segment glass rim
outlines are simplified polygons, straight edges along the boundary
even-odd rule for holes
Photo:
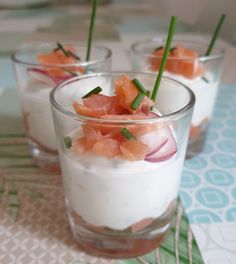
[[[21,58],[18,57],[25,52],[27,52],[31,51],[36,52],[38,47],[39,48],[44,47],[49,47],[53,45],[54,45],[55,48],[57,42],[48,42],[36,41],[32,42],[22,44],[18,49],[17,49],[12,53],[11,58],[13,62],[18,63],[24,65],[36,67],[44,67],[48,68],[61,67],[82,66],[87,67],[91,65],[98,64],[105,61],[110,58],[112,54],[111,50],[107,47],[100,45],[96,45],[91,47],[91,50],[104,50],[106,53],[104,57],[94,60],[84,61],[75,63],[61,64],[46,64],[36,63],[21,59]],[[80,47],[85,48],[87,48],[87,45],[78,43],[77,42],[63,41],[63,45],[68,45]]]
[[[136,53],[140,55],[140,56],[144,56],[148,58],[162,58],[162,56],[153,55],[148,53],[142,53],[144,52],[138,50],[137,47],[138,45],[142,45],[150,43],[160,43],[164,41],[164,39],[156,38],[149,38],[151,39],[140,40],[142,41],[137,41],[131,44],[130,48],[133,53]],[[198,57],[198,60],[203,62],[206,61],[218,59],[223,58],[225,52],[224,49],[218,46],[216,47],[212,48],[218,52],[215,54],[210,55],[206,56],[205,55],[201,56]],[[179,38],[175,38],[174,37],[173,42],[177,42],[189,44],[196,44],[200,46],[206,46],[207,49],[208,45],[210,44],[205,41],[193,41]],[[186,61],[187,60],[191,61],[196,59],[189,59],[183,58],[185,59],[179,58],[168,58],[168,60],[179,61],[184,60]]]
[[[195,101],[195,96],[191,89],[182,83],[178,81],[168,77],[164,76],[162,78],[168,81],[176,83],[181,86],[187,91],[189,95],[189,99],[188,103],[181,108],[174,112],[166,115],[144,119],[132,120],[122,119],[124,120],[114,120],[83,116],[83,115],[76,114],[64,108],[56,101],[55,96],[57,90],[71,83],[81,79],[96,77],[102,76],[117,75],[121,76],[123,74],[127,74],[128,76],[131,74],[142,75],[156,78],[156,75],[151,73],[136,72],[122,71],[115,71],[113,72],[108,72],[88,74],[75,77],[72,78],[59,84],[52,89],[49,96],[51,104],[56,110],[65,115],[76,120],[81,122],[90,121],[95,123],[110,124],[122,125],[127,124],[131,125],[134,124],[143,124],[153,122],[164,123],[173,121],[183,116],[185,116],[188,111],[189,110],[194,107]]]

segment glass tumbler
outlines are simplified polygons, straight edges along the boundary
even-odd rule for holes
[[[61,82],[69,79],[75,76],[87,73],[106,71],[110,71],[111,63],[111,51],[105,47],[94,46],[91,50],[91,54],[89,62],[85,60],[87,48],[86,46],[73,43],[67,43],[63,45],[55,43],[33,43],[25,45],[20,48],[12,55],[16,76],[17,86],[19,93],[24,121],[32,156],[36,164],[42,168],[51,172],[55,170],[57,172],[59,168],[57,147],[53,121],[49,99],[50,92],[54,86]]]
[[[196,99],[191,126],[189,140],[187,149],[186,158],[191,158],[200,153],[203,149],[207,134],[208,127],[210,122],[219,85],[222,62],[223,58],[223,50],[217,47],[213,49],[211,55],[205,57],[204,55],[209,44],[202,42],[187,41],[179,39],[174,39],[167,62],[164,75],[176,80],[177,80],[186,85],[194,92]],[[136,71],[153,73],[157,73],[159,69],[165,43],[162,39],[152,39],[134,43],[131,47],[131,56],[132,70]]]
[[[182,168],[185,154],[195,97],[191,90],[179,82],[163,77],[158,93],[158,97],[152,111],[147,114],[134,115],[125,113],[121,115],[111,114],[105,114],[101,118],[92,116],[102,109],[106,112],[108,104],[103,108],[102,98],[107,100],[107,96],[114,96],[114,85],[118,89],[120,84],[124,84],[126,79],[131,80],[137,78],[147,90],[151,91],[157,76],[150,74],[125,72],[127,73],[105,73],[86,75],[72,79],[60,84],[51,91],[50,98],[54,119],[65,192],[65,199],[69,222],[73,234],[82,249],[93,255],[115,258],[127,258],[144,254],[159,246],[165,238],[170,225],[178,193]],[[87,102],[91,107],[91,101],[81,98],[96,87],[101,87],[103,94],[97,104],[92,104],[95,112],[89,112]],[[86,101],[86,106],[79,109],[87,115],[74,113],[75,106]],[[121,133],[131,131],[136,137],[128,139]],[[148,148],[145,155],[141,154],[139,147]],[[176,94],[175,99],[170,95]],[[131,155],[136,155],[137,159]]]

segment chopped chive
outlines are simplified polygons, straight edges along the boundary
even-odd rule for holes
[[[102,90],[102,88],[98,86],[92,90],[82,97],[82,99],[88,98],[90,96],[94,94],[97,94],[101,92]]]
[[[64,137],[64,143],[66,148],[71,148],[72,144],[72,141],[70,137],[68,136],[66,137]]]
[[[158,46],[160,47],[155,48],[154,52],[155,50],[155,52],[164,48],[163,46]]]
[[[80,61],[82,59],[71,51],[69,50],[68,49],[67,54],[75,59]]]
[[[78,76],[78,74],[67,69],[63,69],[64,71],[72,75],[73,76]]]
[[[95,17],[96,17],[97,0],[93,0],[93,4],[92,11],[90,19],[90,23],[88,39],[88,44],[87,48],[86,61],[89,61],[90,57],[91,48],[92,42],[93,33]]]
[[[157,76],[155,84],[152,93],[151,98],[154,102],[155,101],[157,94],[157,93],[161,80],[165,67],[165,66],[169,52],[175,29],[176,20],[177,18],[176,16],[172,16],[171,18],[171,22],[170,23],[168,35],[165,47],[164,53],[162,58],[160,67],[159,72]]]
[[[205,54],[205,56],[209,56],[211,52],[217,38],[221,28],[225,19],[226,15],[224,14],[222,15],[221,15],[220,19],[216,27],[212,37],[211,41]]]
[[[139,81],[138,79],[133,79],[132,82],[139,91],[145,94],[146,94],[146,90],[143,86]]]
[[[209,80],[204,76],[202,76],[201,79],[207,83],[209,83]]]
[[[135,110],[138,108],[146,94],[145,94],[141,92],[139,92],[132,103],[131,106],[132,109]]]
[[[66,57],[69,57],[69,55],[67,51],[66,51],[61,43],[57,43],[58,49],[62,51]]]
[[[75,54],[71,51],[69,50],[65,50],[65,49],[61,43],[57,43],[57,45],[58,47],[53,50],[56,51],[61,50],[64,54],[67,58],[68,57],[70,56],[77,60],[81,60],[80,57]]]
[[[129,140],[134,139],[136,140],[135,136],[126,128],[122,128],[120,131],[123,136],[127,139]]]

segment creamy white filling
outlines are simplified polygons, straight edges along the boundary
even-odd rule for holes
[[[213,111],[215,99],[217,94],[218,86],[218,82],[214,82],[213,83],[211,74],[207,73],[205,74],[207,79],[209,82],[204,81],[201,77],[198,77],[194,79],[188,79],[182,76],[177,75],[168,73],[165,73],[165,75],[182,83],[192,90],[194,92],[196,100],[194,108],[192,120],[191,124],[194,126],[201,124],[204,120],[209,119],[210,119]]]
[[[205,73],[205,77],[207,78],[208,82],[204,81],[201,77],[198,77],[193,79],[189,79],[182,76],[167,72],[165,72],[165,76],[178,81],[182,83],[192,90],[194,92],[196,100],[195,104],[191,123],[193,126],[197,126],[201,124],[204,120],[209,119],[211,118],[214,106],[215,99],[217,94],[219,82],[215,81],[213,81],[213,78],[212,73],[208,72]],[[151,72],[150,67],[148,66],[144,67],[144,72]],[[152,72],[153,73],[157,74],[155,73],[157,72]]]
[[[56,137],[54,127],[53,119],[50,105],[49,96],[52,88],[46,85],[39,82],[30,82],[29,85],[21,95],[22,101],[23,110],[26,115],[29,130],[28,131],[29,136],[40,144],[46,147],[51,150],[57,150]]]
[[[184,154],[176,155],[168,161],[157,163],[152,163],[144,161],[140,161],[132,162],[119,159],[108,159],[89,154],[85,155],[81,158],[76,157],[71,152],[61,153],[61,164],[64,177],[65,193],[72,210],[79,214],[82,218],[90,224],[97,226],[103,226],[118,230],[124,229],[146,218],[156,218],[166,211],[171,202],[177,197]]]
[[[29,129],[28,133],[31,138],[47,148],[51,150],[56,150],[57,146],[53,120],[49,98],[49,95],[53,87],[45,82],[40,82],[40,74],[39,76],[39,80],[34,79],[29,81],[28,85],[25,89],[21,94],[23,110],[26,115],[26,117]],[[106,79],[101,77],[91,79],[85,79],[79,82],[68,84],[68,89],[63,89],[59,95],[59,99],[62,106],[71,111],[74,112],[72,105],[72,101],[81,101],[81,97],[93,89],[97,86],[102,86],[104,94],[109,94],[110,81]]]

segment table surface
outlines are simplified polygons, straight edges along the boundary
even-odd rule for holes
[[[213,118],[204,151],[199,156],[185,162],[180,193],[188,218],[206,264],[236,264],[236,115],[236,76],[235,72],[236,64],[236,48],[221,40],[220,44],[226,49],[223,67],[222,82],[218,96]],[[15,91],[15,84],[9,55],[21,42],[35,40],[47,40],[70,39],[82,41],[86,39],[87,33],[82,28],[88,28],[88,18],[89,10],[85,7],[55,7],[50,9],[11,11],[0,11],[0,98],[0,107],[1,111],[0,118],[0,130],[2,134],[16,133],[24,133],[19,106]],[[109,7],[99,7],[96,28],[95,41],[110,47],[113,53],[113,69],[120,69],[125,70],[130,68],[129,61],[129,45],[134,41],[164,34],[168,26],[168,20],[161,16],[156,16],[152,9],[146,6],[141,7],[122,4],[116,4]],[[207,36],[201,36],[189,26],[179,22],[176,34],[189,39],[207,39]],[[75,25],[83,25],[76,28]]]

